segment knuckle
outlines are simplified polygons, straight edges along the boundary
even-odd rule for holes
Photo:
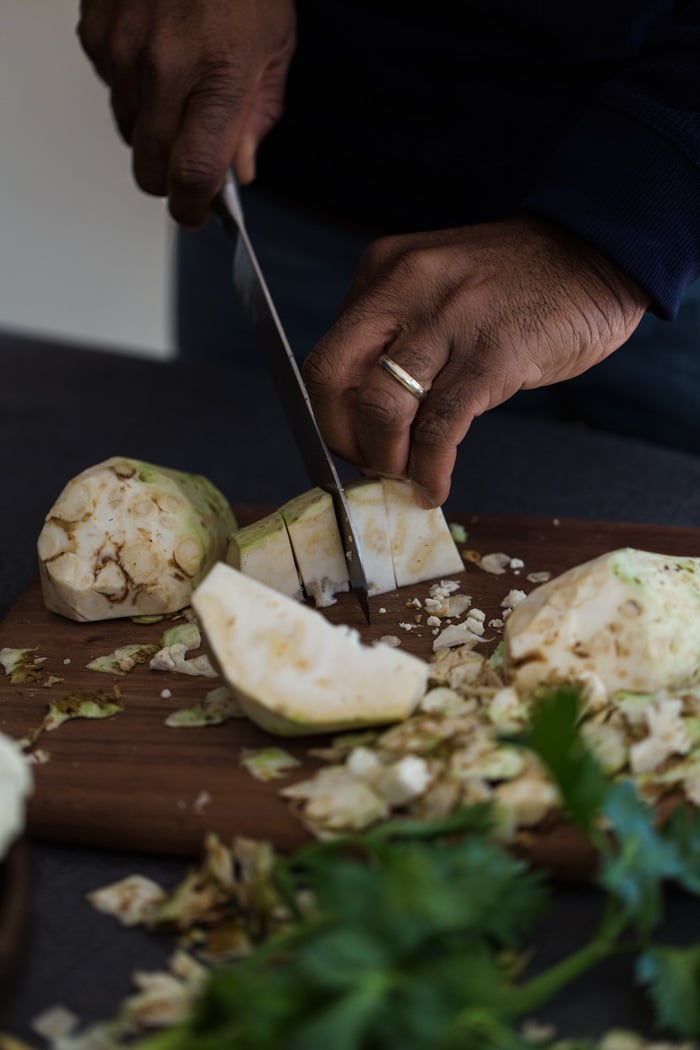
[[[514,344],[505,342],[498,324],[494,322],[482,322],[475,331],[472,345],[469,351],[461,354],[455,370],[456,382],[452,398],[457,402],[454,413],[464,415],[467,411],[473,416],[479,416],[495,405],[501,403],[514,393],[531,367],[526,346],[518,339],[516,352]]]
[[[237,80],[227,71],[211,70],[204,76],[197,75],[189,94],[188,109],[196,115],[197,124],[205,134],[211,137],[220,137],[227,129],[233,118],[243,109],[249,94],[244,84]]]
[[[408,249],[397,256],[393,263],[392,270],[392,276],[397,279],[403,284],[407,282],[412,282],[419,276],[420,270],[418,256],[418,252],[414,249]]]
[[[214,42],[210,41],[209,45],[201,52],[193,64],[193,70],[199,80],[218,79],[222,78],[226,79],[234,77],[242,71],[242,61],[235,48],[228,48],[224,46],[215,46]]]
[[[206,134],[214,138],[221,136],[227,129],[239,107],[239,100],[230,95],[226,96],[219,94],[208,99],[206,106],[201,110],[198,118],[201,127]]]
[[[175,161],[171,167],[169,174],[171,186],[176,190],[188,195],[203,195],[216,192],[220,178],[220,173],[213,159],[199,154],[190,154]]]
[[[361,257],[360,266],[368,270],[374,271],[383,269],[397,254],[401,240],[400,236],[384,236],[373,241],[364,251]]]
[[[151,165],[155,162],[160,164],[168,154],[171,145],[171,141],[164,133],[150,126],[138,135],[137,153],[135,155],[135,165],[139,168]]]
[[[322,395],[329,390],[335,389],[338,385],[338,372],[330,354],[320,349],[316,349],[309,354],[303,363],[302,370],[306,384],[314,393]]]
[[[439,412],[425,410],[417,416],[412,428],[412,437],[414,443],[430,449],[441,450],[456,446],[456,441],[454,435],[454,406],[448,404],[443,406]]]
[[[245,66],[238,55],[225,51],[213,52],[209,51],[205,56],[195,61],[192,66],[192,75],[195,86],[200,90],[207,92],[228,94],[232,92],[237,93],[243,93],[243,85],[247,79]]]
[[[172,41],[163,35],[156,34],[149,39],[139,56],[139,72],[143,81],[148,85],[170,84],[174,81],[183,80],[186,67],[186,54],[181,47],[174,46]]]
[[[373,388],[368,388],[358,393],[356,408],[358,416],[373,429],[379,429],[386,432],[398,432],[404,430],[411,418],[411,406],[407,406],[406,400],[400,392],[394,393],[391,389],[381,390]]]
[[[159,84],[164,78],[167,72],[168,62],[167,53],[154,41],[150,41],[139,57],[139,73],[143,81],[149,85]]]
[[[139,48],[139,36],[135,26],[128,21],[118,21],[109,34],[107,49],[111,66],[118,70],[124,70],[132,67],[137,59]]]
[[[201,127],[206,134],[216,138],[225,132],[232,120],[242,107],[242,96],[232,91],[226,92],[220,89],[215,89],[207,93],[201,92],[199,98],[201,105],[198,111],[198,120]]]
[[[432,282],[443,276],[445,272],[445,257],[439,249],[431,246],[414,246],[406,248],[397,255],[392,268],[395,276],[399,278],[402,282],[413,283],[417,281],[426,282]]]
[[[95,17],[88,12],[82,15],[79,20],[76,31],[80,44],[82,48],[89,58],[94,59],[100,53],[103,43],[103,35],[100,24]]]

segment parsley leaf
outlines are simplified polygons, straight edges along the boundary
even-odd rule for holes
[[[652,947],[640,956],[637,963],[637,979],[646,985],[654,1005],[656,1018],[660,1027],[686,1037],[700,1036],[700,942],[688,948],[661,946]]]
[[[665,838],[674,844],[679,860],[678,882],[692,894],[700,895],[700,810],[682,805],[677,805],[663,826],[662,831]]]
[[[562,686],[561,687],[541,689],[536,693],[536,703],[528,731],[520,738],[520,742],[535,752],[544,763],[559,788],[565,808],[573,820],[589,835],[593,830],[608,790],[609,784],[597,760],[586,747],[578,729],[580,716],[578,688]]]
[[[625,918],[635,923],[639,933],[646,937],[662,917],[662,884],[667,879],[681,877],[684,865],[674,842],[664,836],[663,831],[654,827],[654,811],[639,798],[632,783],[624,781],[610,787],[602,811],[609,820],[614,841],[604,847],[598,882],[622,904]]]
[[[313,1050],[327,1044],[338,1050],[419,1050],[466,1045],[520,1049],[521,1043],[510,1027],[514,953],[545,906],[545,880],[487,836],[491,822],[483,806],[431,824],[395,826],[345,840],[314,845],[279,863],[286,894],[304,892],[313,902],[291,926],[234,967],[214,972],[191,1019],[181,1031],[181,1041],[164,1045],[176,1050],[205,1050],[230,1043],[240,1050]],[[472,829],[471,834],[456,834],[459,827]]]

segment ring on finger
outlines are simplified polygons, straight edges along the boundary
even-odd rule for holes
[[[390,376],[398,382],[419,401],[423,399],[428,392],[429,388],[424,386],[404,368],[395,361],[388,354],[382,354],[379,359],[378,363]]]

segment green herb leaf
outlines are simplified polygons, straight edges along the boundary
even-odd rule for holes
[[[660,830],[664,838],[673,843],[678,856],[679,868],[676,878],[684,888],[693,894],[700,895],[700,810],[682,805],[678,805]]]
[[[659,1027],[684,1037],[700,1037],[700,943],[687,948],[656,946],[645,952],[637,962],[637,979],[647,987],[654,1006],[656,1019]]]
[[[529,729],[519,741],[535,752],[546,766],[559,789],[566,809],[573,820],[589,834],[593,831],[604,800],[609,789],[609,785],[597,760],[586,747],[578,728],[580,716],[579,690],[564,686],[539,690]]]
[[[635,923],[640,934],[646,937],[662,917],[662,884],[667,879],[678,878],[683,872],[683,866],[676,845],[654,827],[654,811],[639,798],[632,783],[624,781],[611,786],[602,811],[610,822],[613,841],[604,848],[598,882],[621,903],[625,917]]]
[[[343,997],[320,1009],[311,1017],[306,1019],[301,1027],[285,1041],[285,1050],[310,1050],[317,1047],[331,1047],[335,1050],[357,1050],[364,1045],[364,1036],[382,1007],[384,988],[381,974],[375,981],[370,974],[360,980],[354,990],[349,990]]]

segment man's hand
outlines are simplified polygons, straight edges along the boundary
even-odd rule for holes
[[[120,134],[132,148],[135,180],[146,193],[168,197],[172,216],[186,227],[195,228],[205,223],[212,200],[222,185],[229,164],[234,163],[241,183],[254,179],[256,148],[281,115],[286,74],[295,45],[295,12],[293,0],[82,0],[78,32],[83,48],[110,89],[112,108]]]
[[[336,323],[305,361],[304,373],[321,430],[333,450],[347,460],[380,474],[410,477],[427,505],[439,505],[446,499],[458,446],[475,417],[503,402],[520,389],[543,386],[578,375],[607,356],[632,334],[649,302],[639,287],[593,249],[574,237],[532,216],[499,223],[382,239],[372,244],[364,255]],[[429,390],[420,402],[377,364],[383,351]]]

